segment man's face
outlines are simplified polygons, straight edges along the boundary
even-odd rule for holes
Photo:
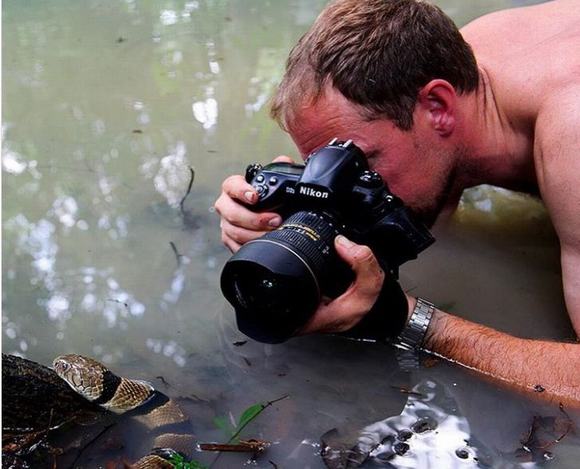
[[[453,191],[453,174],[454,154],[444,147],[421,117],[415,119],[415,125],[411,131],[402,131],[387,119],[368,121],[361,117],[356,107],[335,90],[328,90],[314,105],[300,109],[289,126],[289,132],[303,158],[326,144],[335,137],[341,140],[351,139],[366,154],[370,168],[379,172],[392,192],[399,197],[428,224],[432,224],[443,208],[448,204],[456,201],[458,197]]]

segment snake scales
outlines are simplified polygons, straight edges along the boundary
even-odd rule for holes
[[[39,429],[54,429],[74,420],[81,412],[102,410],[116,414],[135,413],[133,417],[149,431],[155,434],[151,446],[153,450],[150,454],[140,459],[131,466],[136,469],[162,469],[174,467],[167,461],[174,451],[189,455],[194,448],[195,442],[189,431],[189,420],[176,403],[144,381],[130,379],[118,376],[96,360],[74,354],[64,355],[56,358],[53,363],[53,370],[31,361],[3,354],[3,413],[9,417],[3,419],[3,430],[12,436],[39,433]],[[3,439],[3,454],[6,446]]]

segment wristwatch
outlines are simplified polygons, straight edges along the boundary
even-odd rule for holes
[[[398,337],[398,345],[405,349],[410,350],[418,349],[422,346],[424,338],[433,315],[435,307],[433,304],[421,298],[417,298],[417,302],[409,320],[405,327]]]

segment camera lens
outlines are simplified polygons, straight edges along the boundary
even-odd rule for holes
[[[323,294],[330,295],[333,291],[332,286],[345,285],[339,280],[342,269],[337,271],[338,260],[334,247],[334,238],[339,234],[333,217],[328,214],[310,211],[300,211],[291,216],[276,230],[245,244],[226,264],[222,273],[221,285],[224,295],[236,309],[238,328],[247,335],[262,342],[277,343],[286,340],[305,324],[316,309]]]

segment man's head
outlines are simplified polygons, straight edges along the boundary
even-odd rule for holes
[[[302,37],[289,56],[286,72],[272,103],[272,114],[292,136],[303,154],[325,144],[327,137],[351,138],[370,156],[369,163],[383,175],[394,192],[428,218],[433,218],[444,203],[454,168],[454,161],[461,149],[453,135],[457,122],[457,97],[477,89],[479,75],[474,55],[451,20],[438,8],[423,1],[411,0],[338,0],[326,7],[309,31]],[[426,197],[437,200],[426,203]],[[434,159],[436,150],[440,161]]]

